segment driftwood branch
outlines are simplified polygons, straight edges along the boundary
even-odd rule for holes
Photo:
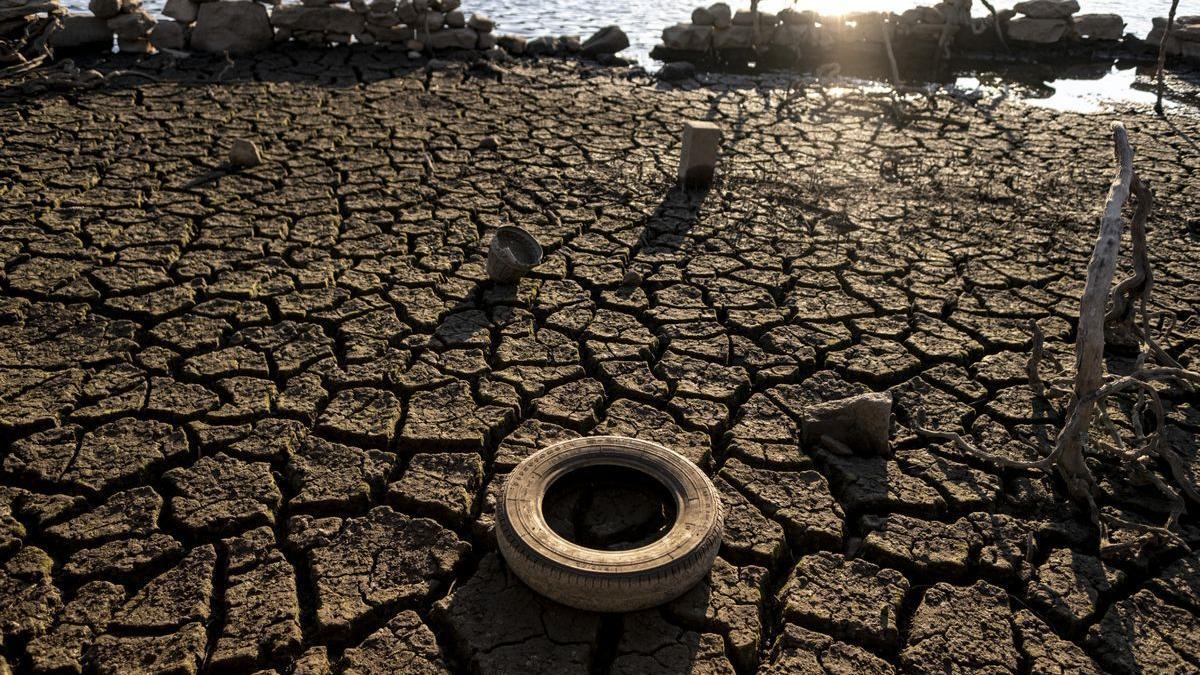
[[[1084,459],[1083,450],[1096,401],[1091,396],[1103,385],[1105,308],[1117,264],[1122,230],[1121,208],[1130,196],[1133,180],[1132,151],[1124,125],[1113,124],[1113,138],[1118,164],[1100,221],[1100,232],[1089,266],[1080,306],[1076,346],[1076,371],[1073,408],[1056,440],[1056,450],[1060,457],[1057,467],[1071,495],[1080,500],[1093,494],[1094,478]]]
[[[1007,51],[1012,52],[1004,36],[999,16],[994,6],[987,0],[980,0],[986,9],[988,9],[991,15],[996,34],[1001,44],[1005,49]]]
[[[927,429],[921,416],[915,419],[914,429],[922,435],[952,442],[960,451],[1003,468],[1054,471],[1063,479],[1070,497],[1085,506],[1100,535],[1101,551],[1107,554],[1158,542],[1189,549],[1187,544],[1176,532],[1179,520],[1186,511],[1186,498],[1200,505],[1200,487],[1194,484],[1183,458],[1161,437],[1166,418],[1161,397],[1153,382],[1170,382],[1191,392],[1200,386],[1200,372],[1183,368],[1157,344],[1147,307],[1153,286],[1145,228],[1153,206],[1152,194],[1133,169],[1133,154],[1125,127],[1115,123],[1112,130],[1117,166],[1100,220],[1100,230],[1088,268],[1077,328],[1075,375],[1069,391],[1061,390],[1058,376],[1043,381],[1040,371],[1044,338],[1035,322],[1032,326],[1033,346],[1026,368],[1031,388],[1041,397],[1048,392],[1069,396],[1065,419],[1050,452],[1036,461],[1020,462],[978,449],[956,432]],[[1128,469],[1136,483],[1152,486],[1168,500],[1171,509],[1164,526],[1146,525],[1101,512],[1096,501],[1096,482],[1084,456],[1088,448],[1104,448]],[[1104,374],[1105,330],[1115,325],[1127,328],[1142,345],[1132,373],[1117,377]],[[1130,225],[1133,248],[1133,274],[1113,288],[1123,227],[1121,210],[1132,195],[1138,203]],[[1127,443],[1106,409],[1109,398],[1127,392],[1137,393],[1131,412],[1132,441]],[[1109,527],[1115,525],[1139,536],[1116,544],[1109,541]],[[1163,312],[1156,332],[1168,336],[1175,325],[1175,316]],[[1169,469],[1166,479],[1154,470],[1159,461]],[[1103,437],[1089,437],[1094,423],[1104,431]],[[1111,297],[1112,310],[1105,311]],[[1134,315],[1141,314],[1140,327]]]
[[[1166,47],[1167,41],[1173,31],[1174,23],[1177,11],[1179,0],[1173,0],[1169,12],[1166,28],[1160,39],[1159,49],[1156,72],[1157,85],[1155,111],[1160,116],[1165,116],[1162,100],[1164,91],[1164,72],[1166,56]]]

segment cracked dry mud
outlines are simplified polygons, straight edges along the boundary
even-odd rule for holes
[[[0,664],[21,672],[529,673],[1180,672],[1200,670],[1200,558],[1172,549],[1144,558],[1101,559],[1086,521],[1046,476],[994,469],[911,433],[916,412],[1006,457],[1029,458],[1028,439],[1057,423],[1025,386],[1031,319],[1047,334],[1047,363],[1072,363],[1073,318],[1112,161],[1105,114],[1083,117],[1003,104],[977,108],[940,98],[939,109],[967,127],[925,120],[899,128],[866,98],[810,91],[782,112],[780,82],[732,77],[677,89],[568,61],[512,65],[501,78],[456,66],[427,73],[388,51],[284,51],[244,60],[146,61],[161,82],[118,79],[103,89],[0,96]],[[726,539],[709,579],[668,606],[620,617],[580,613],[536,596],[507,572],[490,532],[503,477],[526,456],[556,441],[602,432],[659,440],[697,462],[715,481],[726,507]],[[1200,160],[1157,118],[1128,113],[1140,173],[1157,194],[1150,235],[1156,306],[1182,321],[1164,348],[1194,368],[1200,360],[1200,329],[1185,320],[1200,302],[1200,209],[1193,198]],[[839,454],[803,442],[801,420],[817,403],[887,389],[896,397],[892,455]],[[708,117],[726,130],[717,182],[703,198],[670,190],[682,120]],[[516,287],[488,284],[482,263],[492,230],[507,223],[529,228],[546,247],[546,262]],[[1163,504],[1097,458],[1104,506],[1132,518],[1161,519]],[[1200,401],[1169,394],[1167,437],[1199,471]],[[233,137],[253,138],[267,161],[239,173],[221,169]],[[858,228],[844,236],[828,220],[842,211]],[[1200,125],[1183,113],[1174,121],[1196,136]],[[1194,520],[1184,519],[1185,537],[1200,544]]]

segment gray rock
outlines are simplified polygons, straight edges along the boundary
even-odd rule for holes
[[[116,50],[122,54],[154,54],[154,44],[150,44],[149,38],[139,37],[118,37],[116,40]]]
[[[663,44],[669,49],[688,51],[706,51],[712,43],[714,32],[712,26],[701,26],[689,24],[677,24],[664,29],[662,34]]]
[[[480,33],[486,33],[492,31],[496,25],[488,16],[478,13],[472,14],[467,22],[467,26],[475,30]]]
[[[361,34],[364,30],[364,20],[360,15],[348,9],[339,7],[317,7],[285,6],[275,10],[271,16],[271,25],[296,31],[307,31],[334,34]]]
[[[889,447],[889,435],[892,400],[891,393],[866,394],[814,405],[804,410],[802,424],[803,441],[807,445],[814,446],[820,443],[823,437],[828,437],[852,449],[878,454],[887,454]]]
[[[1027,0],[1016,4],[1012,7],[1017,13],[1026,17],[1047,19],[1056,18],[1062,19],[1067,18],[1079,11],[1080,7],[1076,0]]]
[[[262,163],[262,159],[261,154],[256,144],[246,139],[235,139],[231,147],[229,158],[230,165],[240,168],[247,168],[256,166]]]
[[[525,47],[525,53],[531,56],[535,56],[555,53],[558,49],[558,39],[550,36],[541,36],[529,41]]]
[[[659,70],[656,76],[659,80],[666,81],[678,81],[695,77],[696,71],[694,64],[684,61],[676,61],[667,63]]]
[[[107,24],[109,28],[113,30],[119,40],[131,41],[145,39],[155,27],[155,21],[146,11],[139,9],[134,11],[121,14],[114,18],[109,20]]]
[[[134,7],[138,3],[127,0],[90,0],[88,7],[89,10],[96,18],[106,20],[113,18],[125,11]]]
[[[1044,44],[1052,44],[1061,40],[1066,33],[1068,26],[1067,20],[1059,18],[1041,18],[1019,17],[1009,22],[1007,28],[1007,35],[1009,39],[1017,41]]]
[[[513,55],[521,55],[525,53],[527,48],[527,43],[524,37],[512,35],[502,35],[497,38],[497,44],[500,48]]]
[[[159,20],[150,35],[150,39],[153,46],[160,49],[182,50],[186,48],[186,30],[184,24],[173,20]]]
[[[111,49],[113,42],[113,33],[105,20],[91,16],[77,15],[69,15],[61,19],[63,25],[59,30],[52,33],[49,40],[50,45],[61,50],[69,50],[93,48],[97,50],[106,49]]]
[[[162,11],[163,15],[186,24],[193,22],[198,18],[199,4],[193,0],[167,0]]]
[[[1125,24],[1124,20],[1118,14],[1084,14],[1075,17],[1075,32],[1084,38],[1096,40],[1117,40],[1121,39]]]
[[[619,26],[612,25],[602,28],[582,43],[580,53],[584,56],[595,56],[603,54],[614,54],[628,48],[630,44],[628,37]]]
[[[715,30],[712,35],[712,47],[717,50],[740,49],[750,49],[754,43],[754,32],[752,26],[734,25],[727,28]],[[763,30],[760,35],[764,43],[769,41],[773,35],[767,35],[767,31]]]
[[[708,7],[707,11],[714,18],[713,25],[719,28],[725,28],[730,26],[732,22],[732,11],[729,5],[723,2],[718,2]]]
[[[427,42],[428,46],[433,50],[456,49],[473,49],[477,46],[478,34],[471,28],[451,28],[445,30],[441,30],[431,34]]]
[[[191,42],[193,48],[202,52],[243,54],[262,50],[271,46],[274,37],[271,22],[263,5],[249,0],[225,0],[220,2],[207,2],[200,7]]]

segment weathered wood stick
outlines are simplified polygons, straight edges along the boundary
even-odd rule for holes
[[[1112,129],[1118,167],[1110,187],[1105,207],[1100,220],[1100,231],[1089,266],[1084,291],[1081,299],[1076,346],[1076,376],[1073,395],[1074,401],[1073,409],[1056,440],[1057,467],[1073,497],[1088,501],[1092,499],[1094,479],[1084,457],[1084,446],[1096,401],[1093,395],[1104,383],[1104,328],[1105,308],[1117,264],[1123,227],[1121,216],[1122,207],[1129,198],[1133,181],[1132,152],[1124,125],[1114,122]]]

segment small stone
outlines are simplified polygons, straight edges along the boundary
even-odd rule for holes
[[[235,139],[232,144],[229,157],[229,161],[230,165],[236,168],[248,168],[257,166],[262,163],[262,156],[256,144],[251,141],[244,139]]]
[[[496,25],[488,16],[478,13],[472,14],[466,25],[480,33],[487,33],[492,31]]]
[[[803,440],[806,446],[813,447],[820,444],[823,438],[830,438],[853,450],[880,455],[887,455],[890,447],[889,443],[892,402],[892,395],[886,392],[865,394],[849,398],[813,405],[806,409],[802,420]]]
[[[630,44],[628,37],[619,26],[611,25],[602,28],[581,44],[580,55],[587,57],[593,57],[603,54],[614,54],[628,48]]]
[[[657,73],[656,76],[659,80],[674,82],[692,78],[695,76],[696,70],[694,64],[684,61],[675,61],[664,64]]]

